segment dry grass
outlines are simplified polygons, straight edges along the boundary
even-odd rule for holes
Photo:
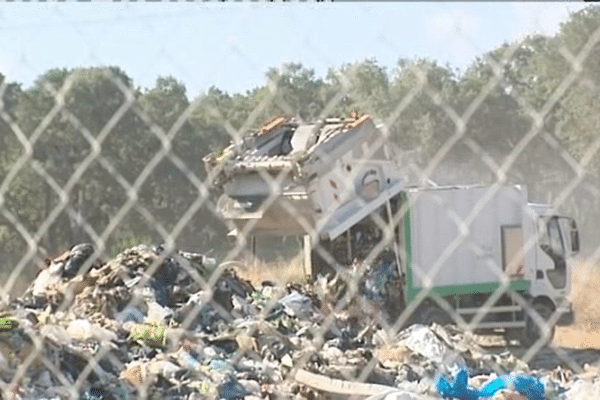
[[[289,282],[300,282],[304,280],[306,276],[304,269],[303,258],[299,256],[291,260],[269,263],[257,262],[253,265],[246,265],[240,264],[236,269],[240,277],[251,281],[254,285],[258,285],[264,281],[269,281],[278,283],[283,285]]]

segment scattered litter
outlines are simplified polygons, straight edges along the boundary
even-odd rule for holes
[[[144,324],[140,324],[132,325],[130,329],[130,338],[138,342],[146,345],[150,347],[161,348],[165,346],[166,342],[166,334],[165,329],[163,326],[146,323]]]
[[[90,260],[94,248],[86,244],[76,246],[58,258],[48,260],[25,294],[4,307],[0,316],[0,374],[2,398],[27,399],[133,399],[138,397],[172,399],[310,399],[344,396],[375,400],[420,400],[446,398],[466,399],[490,397],[494,400],[520,400],[600,398],[600,374],[596,366],[586,366],[582,375],[563,368],[530,371],[529,366],[509,351],[490,353],[478,344],[479,336],[450,325],[414,325],[393,331],[375,314],[398,302],[393,282],[399,278],[393,260],[383,259],[350,284],[347,276],[320,277],[316,282],[278,286],[267,282],[257,288],[240,278],[234,270],[219,268],[216,261],[202,254],[142,246],[127,249],[110,261]],[[352,286],[362,294],[361,301],[349,300],[345,295]],[[452,382],[442,376],[435,382],[435,377],[440,374],[456,376]],[[474,374],[469,387],[467,366]]]

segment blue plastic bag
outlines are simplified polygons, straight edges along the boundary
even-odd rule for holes
[[[529,400],[545,400],[545,391],[543,383],[537,378],[524,375],[505,375],[494,379],[489,382],[480,389],[468,388],[468,382],[469,374],[466,368],[461,368],[456,375],[453,383],[449,382],[445,377],[439,376],[436,383],[436,387],[439,394],[446,399],[471,400],[476,400],[482,398],[489,398],[501,389],[510,389],[515,391],[524,397]]]

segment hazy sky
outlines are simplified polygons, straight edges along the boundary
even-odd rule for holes
[[[189,96],[193,97],[212,85],[230,92],[243,92],[264,83],[266,70],[290,61],[301,62],[323,77],[328,67],[372,57],[391,70],[399,57],[428,57],[461,69],[465,68],[477,56],[501,44],[534,32],[554,34],[569,13],[585,7],[585,3],[510,3],[506,2],[486,3],[466,2],[420,3],[390,2],[254,4],[250,3],[122,3],[95,2],[89,3],[0,3],[0,71],[12,81],[22,82],[26,87],[49,68],[106,65],[118,65],[142,87],[152,87],[158,75],[172,75],[186,84]]]

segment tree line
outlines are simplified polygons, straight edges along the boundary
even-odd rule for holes
[[[137,241],[162,242],[164,234],[177,228],[177,246],[219,252],[227,251],[224,239],[227,229],[215,213],[216,194],[203,186],[206,176],[201,157],[227,145],[235,135],[257,126],[275,114],[295,115],[305,121],[349,115],[353,111],[367,112],[386,127],[391,142],[437,183],[491,183],[500,180],[527,184],[533,201],[554,201],[570,183],[574,186],[564,206],[592,233],[600,206],[598,199],[600,164],[596,151],[600,125],[600,6],[591,6],[570,15],[555,36],[533,35],[512,43],[506,43],[476,58],[464,72],[432,60],[400,58],[393,69],[386,69],[371,58],[330,68],[323,78],[298,62],[267,70],[265,84],[243,93],[228,93],[215,87],[193,99],[188,98],[185,85],[172,76],[158,78],[153,88],[138,88],[126,72],[116,66],[49,70],[27,88],[0,75],[0,252],[3,269],[10,269],[28,248],[20,230],[28,231],[46,253],[54,254],[77,243],[89,241],[115,223],[106,240],[108,254]]]

